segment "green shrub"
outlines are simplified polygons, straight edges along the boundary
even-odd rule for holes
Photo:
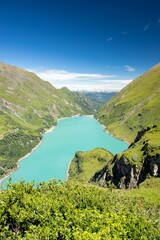
[[[158,227],[158,210],[151,205],[146,204],[143,199],[126,199],[120,196],[116,193],[95,187],[96,186],[83,185],[71,182],[61,183],[54,180],[47,183],[40,183],[36,189],[33,183],[26,183],[22,182],[11,185],[9,183],[7,190],[2,190],[0,193],[0,217],[1,221],[0,228],[0,239],[44,239],[76,239],[74,240],[83,239],[102,239],[106,240],[117,239],[141,239],[145,240],[160,239],[160,233]]]

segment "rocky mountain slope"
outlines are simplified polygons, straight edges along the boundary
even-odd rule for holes
[[[120,138],[129,142],[133,141],[137,134],[137,132],[148,126],[160,123],[160,63],[139,77],[134,80],[122,90],[99,110],[96,116],[102,124],[103,123],[110,132],[119,138]]]
[[[41,139],[41,133],[55,124],[58,118],[70,116],[77,114],[93,114],[94,112],[92,101],[80,94],[71,92],[67,88],[57,89],[48,82],[42,80],[33,73],[27,71],[4,63],[0,63],[0,174],[4,174],[10,169],[15,167],[17,159],[21,157],[31,150]]]

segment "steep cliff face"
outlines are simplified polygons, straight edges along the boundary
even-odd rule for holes
[[[130,145],[128,149],[121,154],[115,155],[103,169],[95,174],[91,179],[90,182],[95,182],[103,186],[109,186],[112,182],[116,187],[120,188],[135,188],[141,183],[149,176],[160,177],[160,127],[154,126],[143,130],[138,133],[136,138],[134,142]]]

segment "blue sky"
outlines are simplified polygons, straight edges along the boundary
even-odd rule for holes
[[[141,74],[156,64],[160,62],[160,0],[147,1],[143,0],[44,0],[46,1],[38,0],[10,0],[4,1],[0,0],[0,61],[28,69],[38,74],[41,78],[50,81],[55,87],[61,87],[66,86],[72,90],[82,89],[89,90],[106,90],[110,91],[114,90],[118,91],[133,79]]]

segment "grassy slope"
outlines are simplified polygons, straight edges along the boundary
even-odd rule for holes
[[[96,172],[102,169],[102,168],[113,156],[111,153],[103,149],[99,148],[86,152],[77,152],[75,155],[75,156],[71,162],[69,169],[69,179],[76,180],[85,183],[87,183],[94,174]]]
[[[111,133],[120,138],[129,142],[132,142],[136,135],[138,131],[150,125],[156,124],[160,124],[160,96],[159,98],[160,92],[160,64],[158,64],[143,75],[139,77],[133,81],[123,89],[114,97],[101,108],[96,116],[100,121],[100,122],[104,124]]]
[[[61,89],[59,90],[55,88],[49,83],[44,81],[39,78],[34,74],[18,68],[8,65],[4,64],[0,64],[0,99],[1,107],[0,109],[1,113],[0,122],[0,135],[13,130],[20,127],[27,129],[37,130],[41,128],[48,128],[60,117],[70,116],[79,113],[90,113],[93,109],[90,101],[79,95],[71,92],[66,88]]]
[[[128,159],[129,159],[132,164],[136,164],[137,165],[141,168],[143,161],[146,156],[145,150],[144,148],[147,143],[147,155],[151,157],[157,155],[155,154],[160,154],[160,125],[159,127],[153,128],[152,128],[144,134],[140,140],[135,143],[132,147],[130,147],[118,156],[118,157],[122,156],[122,154]]]
[[[121,190],[113,190],[117,192],[118,191],[120,196],[126,197],[133,198],[139,197],[144,198],[145,201],[152,204],[156,205],[160,207],[160,193],[159,195],[160,187],[160,178],[149,178],[151,179],[146,179],[146,181],[140,184],[139,188],[132,189],[128,190],[125,189]]]
[[[10,169],[15,168],[17,160],[31,150],[40,140],[41,133],[55,124],[58,118],[70,116],[77,114],[90,114],[94,112],[93,106],[91,101],[78,93],[73,93],[66,88],[57,89],[47,82],[42,80],[33,73],[27,71],[13,66],[2,63],[0,63],[0,175],[5,174]]]

